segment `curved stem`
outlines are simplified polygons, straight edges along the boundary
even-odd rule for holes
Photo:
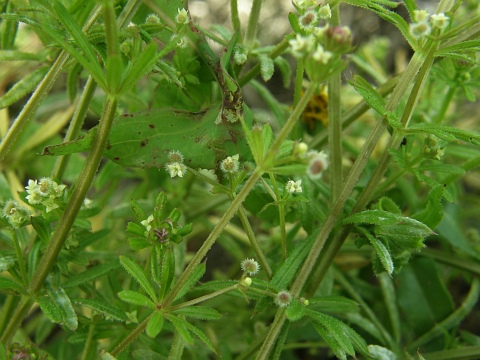
[[[117,356],[119,354],[134,340],[145,330],[147,325],[150,318],[155,312],[151,312],[153,313],[151,314],[131,332],[128,335],[122,342],[115,347],[115,349],[111,351],[111,355],[113,356]]]

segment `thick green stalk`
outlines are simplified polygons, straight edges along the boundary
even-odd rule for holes
[[[5,330],[0,338],[0,342],[6,345],[11,340],[15,333],[18,328],[22,323],[24,319],[27,315],[33,304],[33,300],[27,297],[22,297],[19,305],[17,306],[15,311],[9,320],[9,322]]]
[[[261,7],[262,5],[262,0],[253,0],[252,7],[247,26],[245,38],[245,42],[247,46],[251,47],[253,46],[255,41],[256,31],[259,20]]]
[[[230,4],[232,21],[234,32],[236,32],[240,31],[240,20],[238,10],[238,4],[237,0],[230,0]]]

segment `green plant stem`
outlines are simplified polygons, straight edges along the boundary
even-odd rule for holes
[[[271,349],[273,348],[283,326],[286,317],[284,308],[279,308],[277,311],[273,322],[270,326],[267,334],[257,355],[257,360],[262,359],[268,359],[269,354]]]
[[[149,320],[154,313],[153,311],[149,316],[136,327],[133,331],[129,332],[128,336],[110,352],[112,356],[116,356],[119,354],[134,340],[145,330]]]
[[[286,235],[285,211],[285,206],[283,202],[282,202],[278,204],[278,208],[279,214],[281,242],[283,259],[284,259],[285,261],[288,256],[287,246]]]
[[[96,88],[96,84],[91,77],[89,77],[86,84],[78,104],[77,105],[68,129],[63,141],[65,142],[71,141],[79,136],[83,123]],[[56,182],[61,182],[69,162],[71,155],[66,155],[62,156],[59,156],[56,160],[54,168],[52,172],[52,177]]]
[[[346,278],[341,272],[336,269],[334,275],[335,279],[342,287],[352,298],[354,300],[359,303],[361,307],[367,316],[377,328],[379,332],[385,341],[386,345],[395,352],[398,352],[398,346],[392,338],[390,334],[384,327],[373,311],[356,291]]]
[[[236,32],[240,31],[240,20],[238,10],[238,4],[237,0],[230,0],[231,15],[233,28],[234,32]],[[239,40],[241,40],[241,37],[239,37]]]
[[[5,330],[0,338],[0,342],[6,345],[11,339],[14,335],[17,329],[22,323],[24,319],[27,315],[32,306],[34,301],[27,297],[22,297],[11,318],[9,318],[9,322]]]
[[[269,280],[272,278],[273,274],[271,269],[254,233],[243,206],[240,206],[237,212],[238,215],[243,227],[252,247],[254,250],[259,262],[263,269],[266,273]]]
[[[88,360],[89,358],[89,354],[91,350],[92,344],[94,343],[93,338],[93,336],[95,332],[95,323],[93,322],[89,325],[89,329],[87,337],[82,354],[81,360]]]
[[[70,56],[66,51],[62,51],[57,58],[48,72],[38,86],[20,113],[15,120],[0,144],[0,162],[2,162],[14,144],[15,144],[24,128],[34,114],[44,98],[49,92],[60,73],[64,65]]]
[[[15,231],[13,231],[12,234],[15,251],[18,263],[20,268],[20,272],[22,279],[23,285],[28,288],[28,278],[24,259],[22,250],[21,249],[19,241]]]
[[[428,332],[418,338],[407,346],[408,351],[414,351],[424,344],[433,339],[444,334],[453,327],[458,325],[472,310],[477,303],[480,293],[480,280],[476,277],[472,283],[470,290],[465,299],[458,309],[457,309],[445,319],[440,322],[435,324]]]
[[[435,117],[433,121],[435,123],[441,123],[444,119],[448,108],[453,98],[457,88],[456,86],[451,86],[448,90],[441,104],[442,104],[440,109],[438,113]]]
[[[179,309],[195,305],[216,297],[225,293],[236,290],[239,286],[236,284],[225,288],[211,293],[189,301],[173,306],[169,309],[169,313]]]
[[[253,47],[255,41],[256,31],[259,20],[261,7],[262,5],[262,0],[253,0],[251,11],[248,22],[246,31],[245,40],[246,45],[250,47]]]
[[[465,347],[458,348],[447,350],[443,350],[435,352],[429,353],[422,353],[421,355],[427,360],[463,360],[480,359],[480,346],[467,346]]]
[[[0,312],[0,334],[3,333],[11,317],[19,302],[20,298],[21,297],[11,295],[7,295]]]
[[[33,277],[29,290],[32,295],[36,294],[42,287],[44,282],[55,262],[59,252],[62,248],[72,226],[98,169],[113,121],[117,106],[117,99],[107,96],[104,106],[101,120],[99,124],[97,133],[92,143],[92,147],[88,155],[77,182],[74,190],[66,206],[65,211],[59,221],[56,229]],[[6,342],[10,341],[21,322],[28,312],[31,307],[19,307],[16,312],[2,338]]]
[[[3,162],[13,145],[15,144],[24,128],[34,114],[44,98],[48,93],[52,87],[55,81],[58,77],[64,65],[70,56],[65,50],[60,53],[50,69],[38,86],[15,120],[0,144],[0,163]],[[96,6],[83,28],[86,32],[96,21],[101,12],[101,6]]]
[[[120,29],[125,27],[129,25],[134,16],[138,9],[142,4],[142,0],[128,0],[127,4],[124,6],[122,11],[119,15],[117,19],[117,24]]]
[[[181,335],[177,332],[175,332],[174,335],[173,341],[171,346],[168,358],[168,360],[181,360],[185,344],[183,339]]]
[[[281,42],[274,47],[268,54],[268,58],[274,59],[279,56],[288,48],[289,44],[287,38],[283,38]],[[260,70],[260,64],[258,63],[250,69],[243,77],[238,80],[238,83],[241,87],[245,85],[257,75],[259,74]]]
[[[107,48],[107,57],[111,57],[120,54],[118,35],[118,31],[116,17],[113,2],[113,0],[103,0],[103,15],[105,27],[105,36]],[[120,74],[117,75],[120,76]]]

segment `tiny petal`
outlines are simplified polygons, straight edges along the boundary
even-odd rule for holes
[[[431,15],[431,21],[430,19],[431,24],[433,27],[434,28],[442,30],[446,28],[448,26],[450,18],[443,13],[438,13],[440,14],[435,14]]]
[[[330,19],[332,15],[330,6],[328,4],[319,8],[318,13],[319,17],[322,19]]]
[[[316,50],[313,54],[312,56],[315,60],[324,65],[326,65],[332,57],[333,54],[330,52],[325,50],[322,45],[317,45],[317,49]]]
[[[415,22],[419,23],[422,22],[427,22],[429,18],[430,14],[425,10],[414,10],[413,18]]]
[[[188,24],[190,20],[189,18],[188,11],[189,10],[187,10],[183,8],[182,9],[178,9],[178,12],[175,18],[176,23],[179,24]]]

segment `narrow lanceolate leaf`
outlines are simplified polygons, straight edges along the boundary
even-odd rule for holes
[[[48,67],[42,67],[37,69],[23,78],[19,81],[5,94],[0,98],[0,109],[5,108],[13,104],[21,99],[26,95],[33,91],[37,85],[48,71]]]
[[[172,323],[176,330],[183,339],[187,344],[193,344],[193,340],[189,332],[185,326],[186,321],[184,319],[183,321],[177,317],[169,314],[165,314],[165,317]]]
[[[317,322],[312,322],[313,325],[315,329],[318,333],[328,345],[337,358],[342,359],[340,360],[345,360],[347,359],[347,355],[345,351],[339,343],[326,327],[321,324]]]
[[[157,44],[154,42],[150,42],[142,51],[142,52],[138,58],[134,60],[133,65],[128,71],[124,80],[120,86],[119,91],[121,93],[126,91],[132,88],[138,81],[142,77],[152,70],[157,60],[156,54],[157,52]]]
[[[17,295],[18,293],[22,294],[26,294],[25,290],[22,285],[11,279],[6,277],[0,276],[0,292],[7,294],[12,294]]]
[[[373,236],[367,231],[361,228],[357,228],[368,240],[374,249],[378,258],[382,264],[382,265],[386,272],[390,275],[393,273],[394,268],[394,264],[391,256],[388,250],[382,241]]]
[[[75,287],[82,284],[89,282],[107,274],[111,271],[119,267],[119,262],[113,261],[105,264],[100,264],[89,269],[76,275],[71,277],[62,284],[62,288],[68,288]]]
[[[175,296],[175,300],[179,299],[185,295],[202,277],[206,271],[206,267],[205,263],[200,263],[202,264],[199,264],[190,277],[178,293],[176,297]]]
[[[62,287],[55,288],[47,283],[47,290],[51,300],[55,303],[56,307],[61,311],[62,321],[70,330],[75,331],[78,326],[78,321],[77,317],[70,300]]]
[[[354,78],[353,85],[356,91],[364,98],[366,103],[374,110],[381,115],[385,115],[386,111],[385,106],[385,101],[381,95],[371,86],[369,82],[359,75],[355,75]]]
[[[120,262],[125,269],[140,285],[155,303],[158,302],[157,295],[156,297],[155,291],[152,285],[141,267],[128,257],[120,255]]]
[[[175,259],[172,248],[168,247],[165,251],[163,255],[161,271],[161,280],[160,293],[160,297],[162,300],[170,289],[173,282],[175,269]]]
[[[62,315],[61,311],[51,299],[47,297],[41,297],[36,299],[40,306],[40,308],[44,315],[51,321],[55,323],[62,323]]]
[[[149,337],[154,338],[159,334],[162,329],[164,320],[164,318],[163,314],[159,312],[155,312],[151,317],[149,320],[146,328],[146,332]]]
[[[215,309],[203,306],[188,306],[190,307],[180,308],[172,313],[184,315],[188,317],[196,318],[202,320],[216,320],[221,318],[222,314]]]
[[[116,320],[125,322],[129,320],[125,313],[118,308],[106,302],[93,299],[71,298],[73,303],[82,305],[90,308],[102,314],[110,317]]]
[[[129,290],[125,290],[118,293],[119,298],[124,301],[132,304],[150,308],[152,309],[156,308],[156,307],[155,303],[151,301],[148,297],[137,292]]]

